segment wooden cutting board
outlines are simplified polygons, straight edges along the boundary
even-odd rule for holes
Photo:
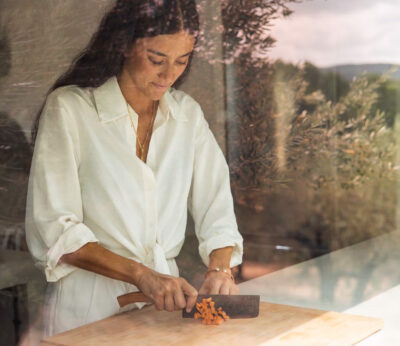
[[[191,319],[182,319],[180,311],[172,312],[158,311],[152,306],[148,306],[142,309],[127,312],[53,336],[42,341],[41,345],[81,345],[89,346],[110,345],[114,346],[125,345],[237,345],[294,345],[298,346],[327,345],[336,345],[340,346],[353,345],[381,329],[383,325],[383,321],[379,319],[353,315],[261,302],[259,317],[250,319],[231,319],[218,326],[212,325],[202,325],[199,320]]]

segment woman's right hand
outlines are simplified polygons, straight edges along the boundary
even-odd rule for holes
[[[157,310],[166,310],[171,312],[175,310],[180,310],[184,308],[189,312],[191,311],[195,304],[198,293],[196,289],[187,282],[184,278],[167,275],[159,273],[145,266],[137,281],[136,285],[143,293],[154,301]]]

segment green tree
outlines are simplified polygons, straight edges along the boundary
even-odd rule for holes
[[[372,110],[372,115],[378,109],[384,112],[386,124],[391,127],[393,127],[395,122],[396,117],[399,112],[399,105],[398,101],[400,98],[400,80],[395,80],[391,79],[390,75],[384,77],[378,89],[378,97],[377,101]],[[374,82],[382,78],[381,76],[371,74],[367,76],[369,81]]]

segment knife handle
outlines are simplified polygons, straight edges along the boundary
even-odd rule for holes
[[[136,292],[128,293],[127,294],[121,295],[117,297],[118,302],[121,308],[129,304],[140,302],[144,302],[153,303],[153,300],[146,296],[140,291]]]

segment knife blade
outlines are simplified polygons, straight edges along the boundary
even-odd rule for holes
[[[259,295],[198,295],[196,303],[201,303],[204,298],[206,299],[210,297],[215,304],[215,309],[222,308],[230,318],[252,318],[257,317],[259,313],[260,297]],[[190,313],[186,312],[186,308],[182,310],[182,318],[194,318],[194,314],[197,310],[195,306]]]

